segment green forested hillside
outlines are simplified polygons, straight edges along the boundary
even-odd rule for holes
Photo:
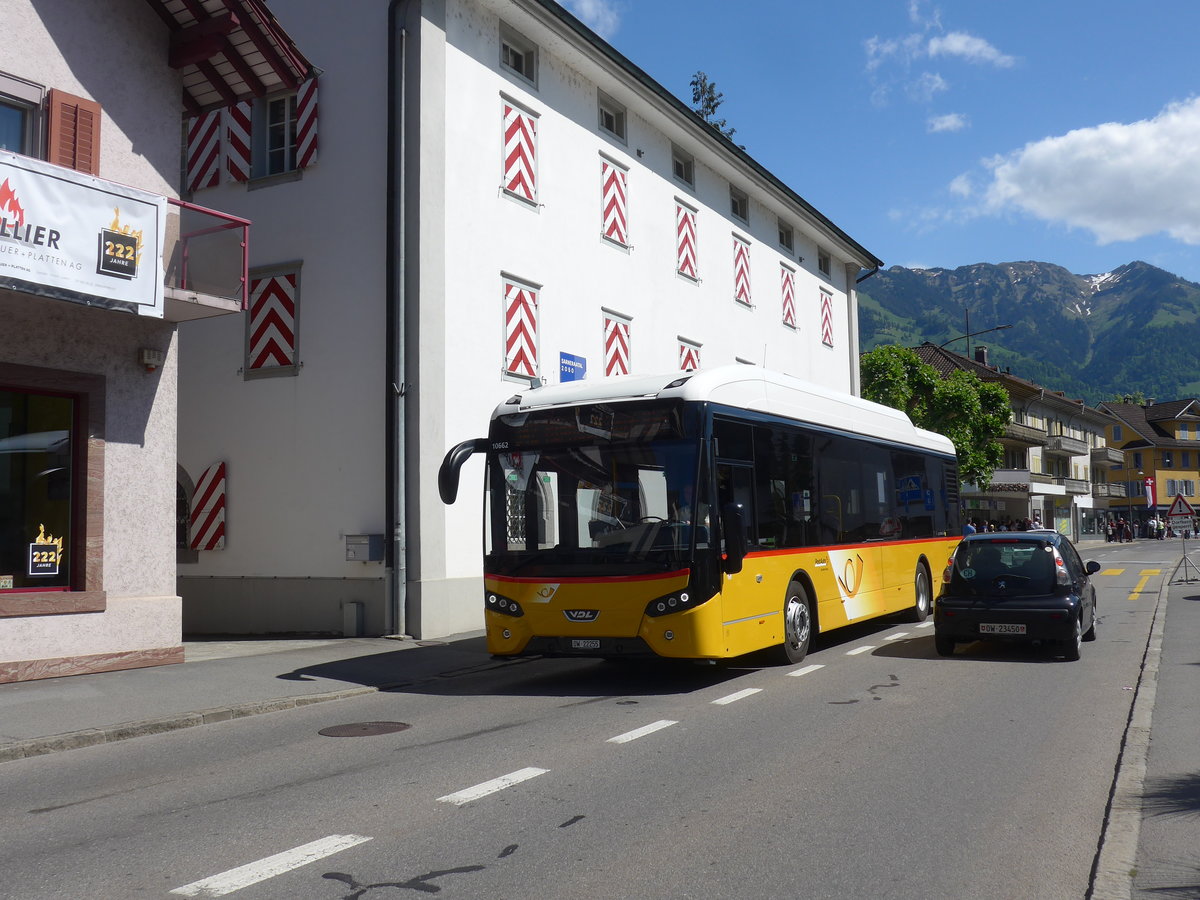
[[[1200,395],[1200,365],[1195,357],[1200,344],[1200,286],[1139,261],[1102,276],[1078,275],[1043,261],[972,265],[952,270],[891,268],[860,284],[860,332],[863,352],[885,343],[915,346],[926,340],[937,345],[964,334],[1007,324],[1013,327],[971,338],[971,349],[986,344],[990,363],[1010,370],[1016,375],[1094,404],[1120,394],[1140,392],[1146,397],[1162,400]],[[956,340],[947,347],[966,354],[967,340]]]

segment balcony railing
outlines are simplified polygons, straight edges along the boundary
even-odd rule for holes
[[[240,312],[246,308],[248,287],[248,250],[249,220],[168,197],[169,204],[180,209],[178,215],[168,217],[166,250],[165,318],[176,322]]]
[[[1089,448],[1086,441],[1065,435],[1049,435],[1045,445],[1045,452],[1055,455],[1066,456],[1080,456],[1089,454]]]
[[[1055,483],[1065,488],[1067,494],[1076,494],[1081,495],[1090,493],[1090,487],[1088,482],[1083,480],[1064,477],[1057,477],[1053,479]]]
[[[1047,436],[1046,430],[1023,424],[1009,422],[1005,426],[1000,440],[1029,446],[1039,446],[1045,443]]]
[[[1125,485],[1116,483],[1094,483],[1092,486],[1092,496],[1098,498],[1126,498],[1126,490]]]
[[[1090,458],[1092,463],[1100,465],[1109,464],[1118,466],[1123,464],[1124,460],[1124,455],[1122,451],[1118,449],[1105,446],[1091,449]]]

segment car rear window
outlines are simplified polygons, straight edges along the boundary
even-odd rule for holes
[[[1003,596],[1037,596],[1052,593],[1055,588],[1055,573],[1053,548],[1042,541],[1012,539],[1004,541],[966,542],[957,549],[949,587],[951,593],[962,596],[998,595]]]

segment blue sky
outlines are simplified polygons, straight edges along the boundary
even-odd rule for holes
[[[979,262],[1046,261],[1083,275],[1103,273],[1140,259],[1200,283],[1200,67],[1195,63],[1200,3],[1187,0],[1135,4],[1113,0],[1009,0],[1005,2],[900,0],[835,0],[831,2],[752,0],[562,0],[567,7],[668,89],[690,104],[692,74],[703,69],[725,97],[720,111],[749,153],[888,265],[950,268]]]

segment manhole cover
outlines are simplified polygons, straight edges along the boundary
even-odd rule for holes
[[[323,736],[342,737],[374,736],[402,731],[411,727],[409,723],[395,722],[362,722],[333,726],[319,730],[319,734]]]

